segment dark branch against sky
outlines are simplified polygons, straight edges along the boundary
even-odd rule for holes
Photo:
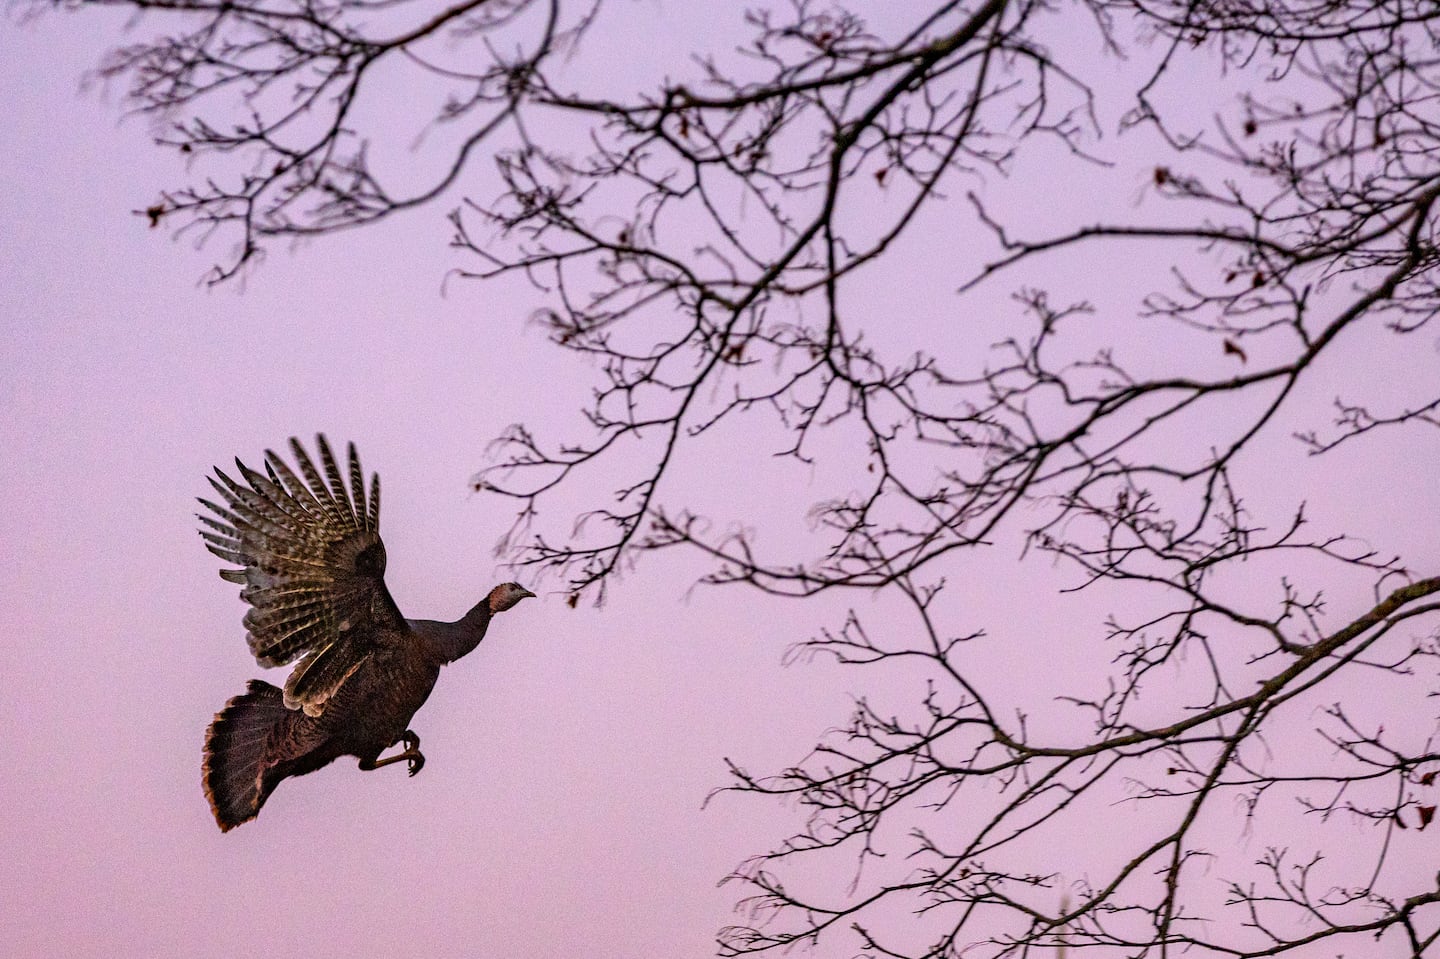
[[[525,415],[499,434],[472,486],[516,515],[503,548],[523,572],[559,587],[571,606],[613,598],[617,582],[674,558],[738,597],[805,599],[815,612],[794,653],[857,667],[853,709],[802,762],[767,774],[732,760],[728,792],[784,798],[804,815],[794,833],[747,860],[729,877],[745,908],[718,939],[720,954],[778,953],[802,943],[839,956],[1020,956],[1062,947],[1114,956],[1426,954],[1440,934],[1440,892],[1422,863],[1435,806],[1438,561],[1432,545],[1407,555],[1405,527],[1433,520],[1435,502],[1402,502],[1396,470],[1432,471],[1436,448],[1440,16],[1430,2],[974,2],[903,8],[774,4],[723,13],[740,46],[666,51],[609,33],[613,5],[542,2],[161,4],[78,3],[143,10],[148,39],[117,47],[99,71],[190,165],[143,213],[158,229],[204,239],[219,286],[243,278],[279,240],[320,237],[426,209],[449,212],[453,296],[527,283],[532,325],[594,385],[567,424]],[[1021,643],[1072,647],[1075,675],[1026,676],[990,647]],[[1312,506],[1341,475],[1364,477],[1371,505],[1354,522]],[[1062,635],[1023,635],[1005,607],[1085,611]],[[1347,472],[1380,450],[1391,470]]]

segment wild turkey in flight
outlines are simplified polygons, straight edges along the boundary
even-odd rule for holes
[[[456,623],[404,619],[382,581],[387,558],[378,530],[380,488],[378,475],[372,475],[368,497],[354,444],[348,448],[349,490],[324,435],[317,442],[322,474],[296,439],[289,441],[299,476],[273,451],[266,451],[264,476],[236,460],[239,482],[217,468],[210,481],[224,504],[199,500],[214,516],[198,515],[209,552],[241,568],[220,570],[221,578],[242,585],[241,597],[251,606],[244,618],[249,647],[262,667],[280,666],[300,658],[282,689],[251,679],[245,693],[229,700],[207,729],[202,768],[203,789],[222,832],[254,818],[281,780],[311,772],[344,755],[356,756],[363,771],[405,760],[413,777],[424,764],[417,736],[406,727],[431,692],[442,666],[471,652],[483,638],[492,617],[534,594],[515,583],[500,584]],[[403,740],[404,751],[380,760],[382,751]]]

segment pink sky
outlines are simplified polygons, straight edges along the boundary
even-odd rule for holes
[[[683,582],[635,575],[604,610],[573,609],[546,591],[499,623],[477,653],[448,670],[416,722],[429,762],[420,777],[359,772],[349,760],[279,789],[257,822],[222,837],[198,785],[201,736],[212,713],[260,671],[243,646],[242,604],[196,536],[193,514],[208,468],[323,429],[336,441],[357,440],[367,469],[383,474],[389,587],[408,616],[454,619],[503,577],[491,550],[510,518],[466,488],[489,439],[518,418],[545,418],[545,400],[565,390],[544,339],[524,324],[535,302],[465,286],[440,296],[446,234],[440,207],[389,227],[274,255],[244,292],[196,288],[209,259],[131,216],[174,171],[138,122],[117,123],[117,104],[77,92],[81,75],[114,39],[95,18],[47,17],[30,26],[0,28],[0,95],[4,116],[0,317],[0,436],[8,506],[0,515],[0,634],[8,638],[0,710],[10,761],[0,783],[0,953],[9,956],[232,956],[247,948],[307,955],[705,956],[734,896],[714,883],[757,845],[752,808],[724,800],[699,811],[728,754],[771,765],[795,761],[844,700],[813,685],[814,672],[777,668],[790,635],[778,619],[716,593],[679,602]],[[780,716],[807,732],[789,743],[773,731]]]
[[[488,441],[512,421],[568,423],[585,385],[526,320],[537,304],[529,289],[440,283],[450,258],[442,205],[382,226],[288,250],[279,244],[243,289],[204,290],[196,282],[218,251],[196,251],[130,214],[176,179],[176,168],[152,147],[143,121],[117,122],[116,95],[77,94],[81,75],[116,38],[97,17],[53,17],[0,29],[0,92],[7,148],[0,152],[0,323],[0,442],[7,506],[0,514],[0,631],[6,639],[0,714],[9,760],[0,789],[0,955],[232,957],[246,951],[314,956],[660,957],[709,955],[737,893],[714,884],[744,857],[772,845],[793,818],[785,810],[732,796],[699,808],[724,777],[723,756],[765,771],[802,759],[819,732],[843,718],[852,679],[837,667],[779,668],[784,649],[834,613],[733,592],[685,591],[701,567],[653,562],[622,581],[604,610],[571,609],[550,589],[500,619],[478,652],[447,670],[415,724],[429,762],[414,780],[396,768],[361,774],[349,760],[281,786],[255,822],[222,836],[200,793],[202,731],[216,709],[260,671],[244,649],[241,603],[196,535],[193,514],[208,469],[238,454],[251,463],[293,434],[357,441],[365,467],[383,475],[389,588],[407,616],[454,619],[507,572],[491,552],[510,517],[466,488]],[[1420,520],[1385,544],[1435,560],[1434,463],[1390,463],[1390,486]],[[1313,499],[1337,517],[1364,506],[1374,458],[1355,455]],[[1064,612],[1016,606],[1003,580],[974,602],[1043,633],[1064,628]],[[743,480],[723,458],[695,466],[717,490]],[[1054,648],[1013,648],[1009,663],[1054,667]],[[1073,282],[1105,284],[1089,264],[1076,264]],[[1433,840],[1399,868],[1419,868],[1436,849]]]

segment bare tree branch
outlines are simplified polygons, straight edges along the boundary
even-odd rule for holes
[[[765,953],[824,941],[827,955],[1017,957],[1075,949],[1106,956],[1427,955],[1440,936],[1437,877],[1416,874],[1415,842],[1435,818],[1440,573],[1434,553],[1409,557],[1338,528],[1310,506],[1333,461],[1382,440],[1394,462],[1434,463],[1440,359],[1418,336],[1440,311],[1440,10],[1431,0],[1083,0],[1063,5],[1003,0],[844,8],[806,2],[760,5],[745,16],[751,40],[738,51],[705,51],[683,77],[627,96],[586,73],[586,40],[607,23],[600,4],[555,0],[162,2],[79,0],[145,11],[171,32],[115,51],[100,74],[129,84],[132,106],[166,124],[160,143],[192,156],[197,178],[146,210],[153,222],[236,238],[212,279],[230,279],[275,237],[326,234],[453,196],[452,241],[472,278],[527,277],[543,302],[534,320],[598,377],[579,438],[557,441],[521,424],[501,435],[475,485],[515,505],[507,553],[598,602],[618,575],[648,553],[677,550],[709,560],[707,582],[811,601],[842,619],[795,646],[793,659],[828,655],[866,678],[849,717],[798,765],[767,774],[730,761],[727,793],[782,799],[805,815],[796,830],[735,870],[743,917],[719,934],[721,955]],[[783,536],[740,523],[758,504],[686,485],[686,469],[719,451],[746,467],[770,456],[839,478],[810,507],[808,536]],[[993,588],[985,573],[1014,556],[1031,584],[1011,608],[1088,600],[1117,612],[1037,640],[1003,617],[977,624],[963,601]],[[442,96],[408,175],[371,159],[394,134],[359,107],[398,72]],[[975,651],[1025,642],[1086,649],[1096,675],[1016,677]],[[1100,218],[1072,215],[1074,191],[1113,191],[1125,169],[1143,171],[1142,202],[1118,197]],[[1437,503],[1390,503],[1384,470],[1375,471],[1375,517],[1396,536]],[[920,325],[875,293],[913,286],[950,298]],[[1075,264],[1124,290],[1105,305],[1069,295]],[[1296,446],[1318,465],[1302,476],[1275,476]],[[577,521],[553,507],[579,495],[589,506]],[[893,611],[861,613],[861,594]]]

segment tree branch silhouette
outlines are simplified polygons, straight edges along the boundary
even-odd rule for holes
[[[600,602],[617,575],[648,554],[676,551],[709,561],[705,582],[807,600],[842,617],[791,651],[856,667],[872,686],[911,676],[904,703],[866,694],[801,764],[767,774],[730,761],[727,792],[786,800],[806,816],[800,829],[734,871],[744,917],[718,936],[722,956],[767,953],[824,941],[827,954],[904,957],[1019,956],[1081,948],[1103,956],[1301,956],[1346,949],[1421,957],[1440,937],[1437,879],[1384,867],[1434,819],[1440,572],[1435,554],[1403,558],[1311,517],[1323,465],[1293,485],[1265,475],[1293,447],[1324,463],[1378,438],[1418,463],[1433,462],[1440,377],[1420,338],[1440,309],[1436,202],[1440,195],[1440,12],[1431,1],[973,0],[867,12],[807,2],[762,5],[745,15],[751,39],[738,52],[707,51],[684,77],[629,96],[608,90],[583,64],[608,8],[550,0],[253,2],[79,0],[160,17],[174,32],[116,50],[100,73],[129,85],[132,106],[166,124],[160,144],[192,156],[198,176],[146,210],[153,222],[235,239],[211,279],[229,281],[275,238],[332,233],[446,199],[462,278],[526,277],[544,302],[534,321],[597,376],[579,438],[555,440],[516,424],[498,439],[474,485],[516,506],[506,548],[520,563]],[[811,508],[808,539],[717,521],[754,504],[698,505],[682,468],[719,450],[740,460],[764,454],[840,477]],[[973,623],[951,584],[1003,552],[1035,582],[1023,605],[1092,595],[1118,612],[1070,637],[1019,637],[1009,622]],[[1093,642],[1100,685],[1076,675],[1042,724],[978,648],[997,642],[1066,642]],[[365,104],[387,85],[444,94],[428,125],[458,133],[416,146],[406,175],[372,161],[373,145],[395,137]],[[922,349],[901,345],[912,331],[874,292],[937,279],[950,298]],[[1108,203],[1106,220],[1074,219],[1068,193],[1107,183],[1139,154],[1145,203]],[[1135,294],[1130,313],[1066,297],[1055,263],[1103,272]],[[1384,505],[1387,477],[1376,475],[1376,508],[1398,529],[1435,503]],[[1406,354],[1391,384],[1376,383],[1362,360],[1385,350]],[[1095,861],[1056,864],[1046,852],[1092,834]],[[1258,840],[1259,853],[1224,848],[1215,837],[1236,820]],[[552,503],[587,502],[579,520],[554,526]],[[882,599],[898,616],[860,612],[860,597]],[[1316,393],[1334,398],[1330,423],[1317,422]]]

